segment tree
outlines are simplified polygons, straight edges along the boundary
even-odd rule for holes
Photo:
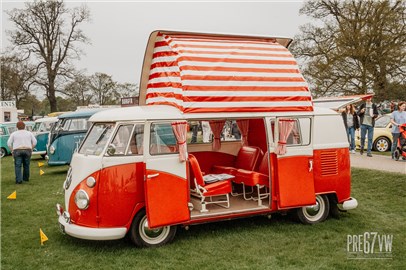
[[[122,84],[117,84],[116,90],[120,96],[120,98],[127,97],[134,97],[139,96],[139,89],[137,84],[128,83],[124,83]]]
[[[9,31],[11,43],[15,46],[15,49],[21,52],[25,59],[29,59],[36,65],[37,73],[36,83],[44,87],[50,106],[51,112],[57,111],[57,102],[56,95],[58,79],[69,77],[72,70],[70,60],[75,59],[79,59],[81,52],[75,45],[79,43],[85,43],[88,41],[85,35],[79,28],[80,25],[90,19],[90,14],[86,6],[82,6],[78,8],[70,9],[66,8],[62,0],[55,1],[38,1],[25,3],[25,9],[14,9],[7,13],[16,27],[15,31]]]
[[[19,109],[23,109],[25,114],[29,116],[40,115],[45,115],[44,108],[42,102],[38,100],[36,96],[34,95],[28,94],[23,101],[21,101],[18,107]]]
[[[348,1],[328,0],[313,0],[306,2],[299,12],[317,20],[316,25],[308,24],[301,27],[301,34],[297,36],[292,48],[293,53],[304,63],[302,68],[304,75],[309,82],[316,96],[346,94],[363,94],[373,90],[379,100],[390,99],[394,97],[396,91],[390,86],[401,85],[405,79],[406,63],[406,32],[405,15],[406,5],[404,0],[390,1],[368,1],[352,0]]]
[[[77,74],[79,75],[76,75],[73,81],[67,84],[64,90],[64,94],[68,96],[72,99],[73,103],[77,104],[79,106],[88,106],[90,103],[92,99],[92,95],[90,89],[89,82],[89,78],[83,75]]]
[[[4,55],[0,57],[1,65],[1,72],[0,76],[1,80],[0,87],[1,85],[1,92],[0,96],[1,100],[16,100],[16,106],[20,108],[20,103],[26,98],[32,85],[35,74],[35,68],[29,65],[25,62],[20,60],[16,55],[10,56],[6,56]]]
[[[117,83],[113,81],[112,76],[102,73],[98,72],[93,75],[89,77],[89,86],[93,94],[93,98],[94,102],[100,105],[117,104],[118,95],[116,91],[116,87]]]

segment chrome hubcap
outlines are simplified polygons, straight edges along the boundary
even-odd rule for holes
[[[146,242],[150,244],[158,244],[165,240],[168,235],[170,230],[169,226],[152,229],[149,228],[147,218],[148,217],[144,216],[141,221],[139,226],[139,230],[141,238]]]
[[[317,196],[316,197],[316,204],[311,206],[305,207],[303,207],[303,213],[306,218],[311,221],[316,221],[320,219],[325,211],[325,206],[324,202],[321,197]]]
[[[385,140],[379,140],[377,144],[377,149],[378,151],[383,152],[387,150],[388,148],[388,142]]]

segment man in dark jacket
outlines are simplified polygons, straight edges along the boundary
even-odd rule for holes
[[[358,111],[357,113],[360,118],[361,130],[361,146],[360,153],[362,156],[363,152],[365,143],[365,139],[367,132],[368,134],[367,155],[368,157],[372,157],[371,151],[372,147],[373,139],[373,134],[374,130],[375,120],[378,116],[378,112],[377,107],[373,102],[372,104],[372,96],[367,99],[365,103],[360,106]]]

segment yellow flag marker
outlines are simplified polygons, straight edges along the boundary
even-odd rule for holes
[[[40,174],[41,177],[45,172],[42,170],[41,169],[39,174]]]
[[[41,229],[40,227],[40,241],[42,246],[44,242],[48,240],[48,238]]]
[[[38,162],[38,167],[41,167],[45,164],[43,162]]]
[[[7,199],[14,200],[16,199],[16,191],[15,191],[7,197]]]

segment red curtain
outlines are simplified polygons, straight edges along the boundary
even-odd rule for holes
[[[221,134],[223,129],[224,123],[225,125],[225,120],[211,120],[210,122],[209,120],[211,131],[212,129],[214,139],[213,140],[212,148],[214,151],[218,151],[221,147]]]
[[[286,143],[287,139],[292,131],[294,124],[294,120],[284,119],[280,119],[279,122],[279,138],[278,145],[276,150],[276,154],[281,155],[287,154],[286,153]]]
[[[244,145],[248,145],[248,136],[249,124],[249,120],[247,119],[243,120],[238,120],[236,121],[239,129],[241,133],[242,137],[242,144]]]
[[[187,134],[187,126],[188,126],[186,121],[182,122],[175,122],[171,123],[179,148],[179,158],[180,162],[184,162],[186,160],[187,154],[186,142]]]

